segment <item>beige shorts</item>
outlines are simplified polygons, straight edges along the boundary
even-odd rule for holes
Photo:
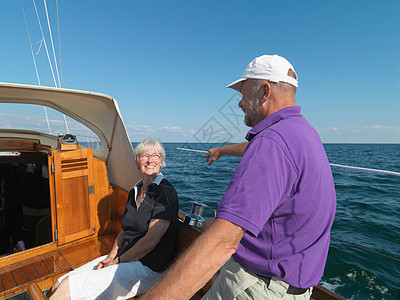
[[[212,287],[202,299],[212,300],[251,299],[281,299],[300,300],[310,299],[312,288],[309,288],[304,294],[296,295],[288,294],[287,292],[289,285],[278,277],[272,277],[270,281],[266,282],[263,278],[249,271],[231,258],[226,262]]]

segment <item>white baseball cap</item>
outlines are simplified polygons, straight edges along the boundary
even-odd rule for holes
[[[294,78],[287,75],[290,68],[294,73],[295,71],[293,67],[285,58],[277,55],[264,55],[254,59],[247,67],[241,78],[227,86],[240,92],[242,82],[248,79],[260,79],[267,80],[273,82],[285,82],[290,84],[298,88],[298,81]]]

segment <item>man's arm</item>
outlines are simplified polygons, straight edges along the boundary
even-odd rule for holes
[[[224,147],[213,148],[209,150],[206,157],[206,161],[208,162],[208,165],[210,165],[224,155],[241,157],[243,154],[248,144],[248,142],[244,142],[244,143],[222,146]]]
[[[216,219],[213,225],[195,241],[191,247],[184,253],[168,272],[165,277],[146,293],[142,299],[188,299],[196,292],[208,282],[211,278],[236,251],[240,241],[245,233],[244,229],[230,222],[223,219]]]

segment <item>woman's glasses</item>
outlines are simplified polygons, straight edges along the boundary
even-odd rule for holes
[[[153,160],[157,160],[161,158],[162,157],[158,154],[142,154],[140,157],[140,159],[145,160],[150,158],[150,156]]]

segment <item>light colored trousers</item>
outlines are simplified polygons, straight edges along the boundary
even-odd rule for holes
[[[272,277],[268,284],[258,276],[248,271],[232,258],[221,268],[220,273],[209,291],[201,300],[228,300],[269,299],[276,300],[280,299],[295,300],[301,300],[310,299],[313,288],[309,288],[304,294],[298,295],[292,295],[286,293],[288,289],[289,285],[278,277]]]

